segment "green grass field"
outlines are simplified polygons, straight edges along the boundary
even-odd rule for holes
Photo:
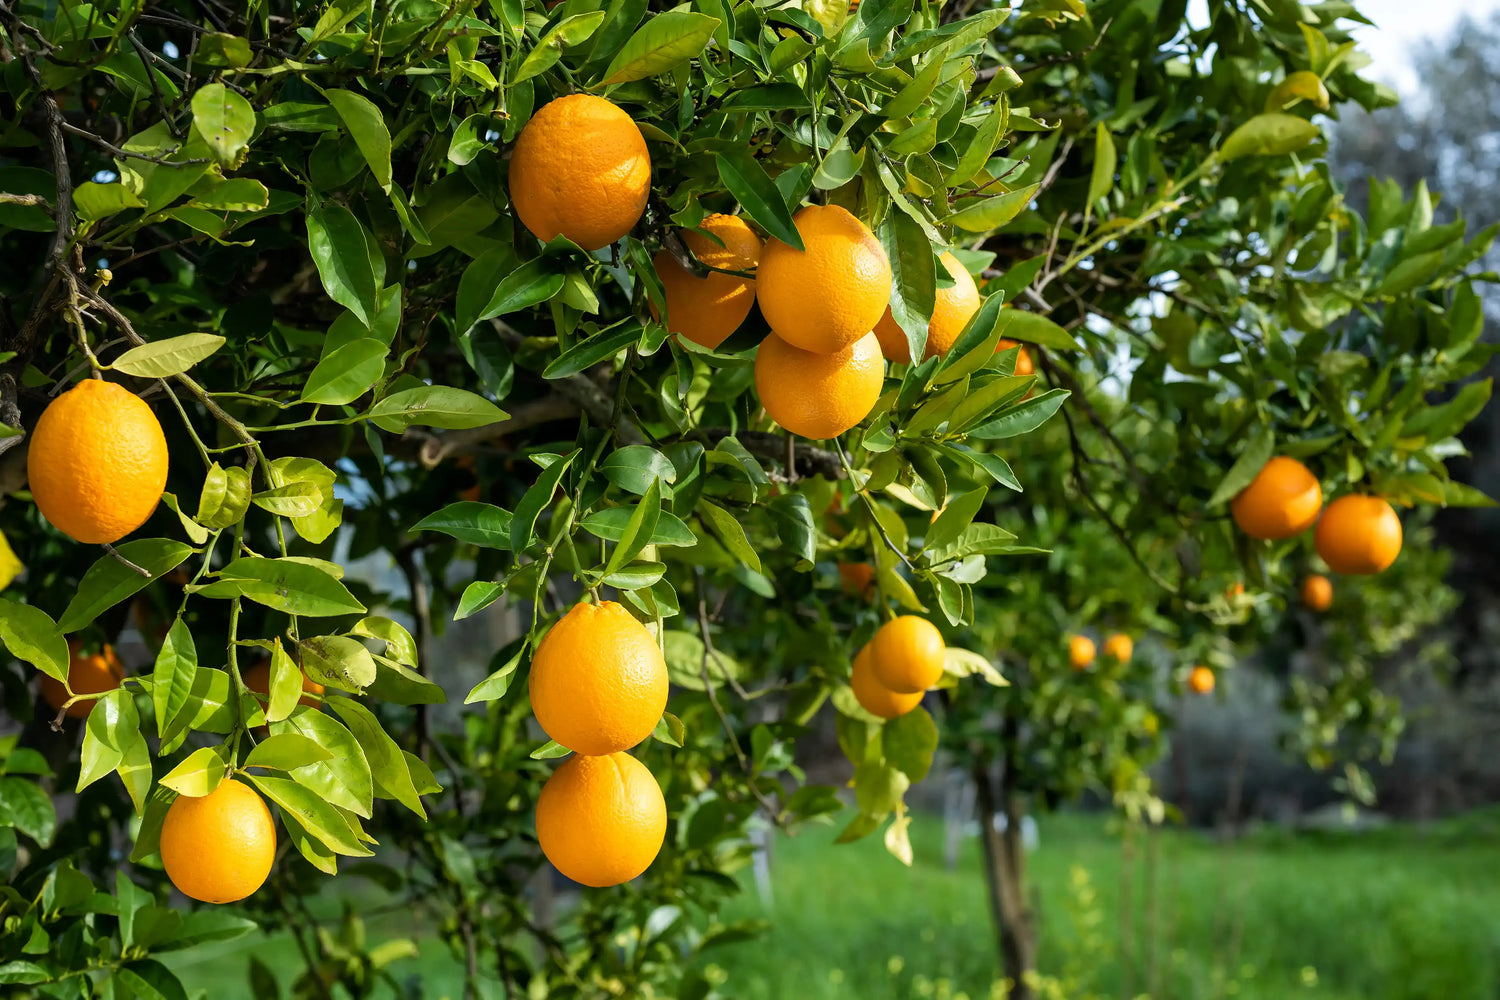
[[[1060,1000],[1139,995],[1155,980],[1154,1000],[1440,1000],[1495,1000],[1500,988],[1500,816],[1490,812],[1422,830],[1400,827],[1358,835],[1264,833],[1225,845],[1193,832],[1165,831],[1157,841],[1156,948],[1147,950],[1146,845],[1137,837],[1131,862],[1097,816],[1069,815],[1043,822],[1040,849],[1030,857],[1042,904],[1044,971],[1069,979]],[[967,842],[956,870],[943,865],[941,824],[921,818],[913,826],[916,864],[908,870],[885,854],[877,836],[855,845],[833,846],[834,830],[820,828],[777,842],[773,905],[765,911],[752,891],[735,905],[736,916],[768,916],[773,928],[765,938],[711,954],[727,996],[744,1000],[879,1000],[886,998],[988,999],[995,988],[995,952],[976,840]],[[173,963],[191,988],[202,987],[216,1000],[249,996],[243,969],[251,951],[279,970],[295,969],[299,961],[288,940],[249,938],[216,949],[185,953]],[[459,974],[440,943],[427,938],[420,957],[394,967],[399,977],[421,976],[429,996],[459,995]],[[409,911],[397,923],[374,922],[370,937],[413,930]],[[1132,902],[1123,939],[1120,900],[1127,890]]]

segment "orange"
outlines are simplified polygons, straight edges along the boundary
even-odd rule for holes
[[[1334,572],[1347,575],[1367,575],[1381,572],[1394,562],[1401,550],[1403,537],[1400,520],[1388,502],[1378,497],[1351,494],[1333,501],[1323,513],[1315,533],[1315,548],[1319,555]]]
[[[770,329],[791,345],[816,354],[839,354],[874,329],[889,304],[893,274],[885,251],[868,228],[841,206],[805,206],[793,219],[805,249],[801,252],[773,237],[765,244],[757,271],[757,300]]]
[[[148,404],[120,385],[89,378],[55,399],[43,412],[32,434],[28,455],[28,479],[38,509],[51,524],[76,541],[92,544],[114,543],[138,528],[150,517],[163,493],[168,469],[168,450],[162,428]]]
[[[656,779],[644,765],[626,753],[615,753],[605,756],[574,756],[559,767],[542,788],[536,807],[536,833],[545,857],[567,878],[587,886],[606,887],[630,881],[646,871],[663,846],[667,820],[665,801]]]
[[[1076,670],[1086,669],[1094,661],[1096,654],[1096,647],[1094,641],[1085,636],[1079,635],[1074,635],[1070,638],[1069,647],[1069,657],[1071,666]]]
[[[925,691],[940,679],[944,671],[945,643],[938,629],[927,620],[914,616],[907,615],[897,617],[883,624],[870,643],[870,648],[874,678],[885,688],[898,695],[908,695]]]
[[[1226,598],[1232,601],[1236,600],[1244,595],[1246,589],[1241,581],[1235,581],[1226,589],[1225,594]]]
[[[842,589],[849,594],[869,599],[872,594],[875,574],[874,568],[870,564],[863,562],[859,563],[838,563],[838,568]]]
[[[904,715],[913,710],[923,699],[923,692],[896,693],[883,686],[875,676],[870,643],[866,644],[855,657],[850,682],[856,699],[865,710],[880,718],[891,719]]]
[[[743,323],[755,300],[755,280],[718,272],[699,277],[683,267],[669,251],[663,250],[654,255],[653,263],[665,291],[668,330],[710,349],[716,348]],[[717,214],[705,218],[697,230],[683,230],[680,234],[685,246],[701,263],[728,270],[755,270],[760,256],[762,241],[740,217]],[[711,237],[722,240],[722,246]]]
[[[124,678],[124,670],[112,647],[107,644],[97,653],[83,654],[78,640],[69,640],[70,659],[68,673],[68,684],[74,694],[102,694],[119,688]],[[41,682],[41,690],[45,701],[54,709],[61,709],[70,697],[67,688],[53,677],[44,675]],[[66,715],[72,718],[87,718],[98,700],[86,700],[73,703],[67,708]]]
[[[584,249],[593,251],[622,239],[642,216],[650,188],[651,158],[642,135],[631,117],[609,100],[589,94],[573,94],[551,101],[532,116],[516,140],[509,167],[509,188],[514,211],[531,234],[546,243],[561,234]]]
[[[878,340],[870,333],[836,354],[819,354],[800,349],[772,333],[763,340],[757,352],[754,373],[756,387],[764,408],[776,423],[795,434],[811,439],[834,438],[857,425],[867,416],[878,400],[885,379]]]
[[[928,358],[947,354],[980,306],[979,291],[971,275],[951,253],[944,253],[939,259],[953,280],[952,286],[938,288],[934,307],[929,323],[924,356]],[[893,362],[910,363],[910,349],[904,332],[896,322],[888,305],[884,314],[874,329],[885,357]]]
[[[245,671],[242,677],[246,689],[269,698],[270,666],[269,660],[262,660]],[[302,672],[302,695],[299,699],[299,704],[316,709],[321,709],[321,701],[316,696],[321,696],[325,690],[324,686],[313,681]]]
[[[160,835],[160,857],[170,880],[184,895],[203,902],[226,903],[241,900],[259,889],[270,873],[275,854],[276,834],[271,813],[257,792],[235,779],[225,779],[209,794],[201,797],[177,796],[163,819]]]
[[[1034,375],[1035,369],[1034,362],[1025,346],[1014,340],[1002,339],[997,344],[995,351],[999,353],[1012,348],[1019,348],[1013,373],[1016,376]]]
[[[1303,582],[1301,588],[1301,598],[1305,606],[1316,612],[1325,612],[1331,607],[1333,599],[1333,587],[1327,577],[1317,574],[1310,574]]]
[[[1322,492],[1318,481],[1300,461],[1284,456],[1277,456],[1268,461],[1248,487],[1231,501],[1231,512],[1235,522],[1246,534],[1258,539],[1277,540],[1289,538],[1300,533],[1313,525],[1322,506]]]
[[[1133,656],[1133,641],[1129,636],[1122,633],[1117,633],[1109,636],[1105,641],[1103,650],[1105,655],[1112,657],[1122,663],[1129,662]]]
[[[655,638],[620,603],[606,602],[597,605],[586,603],[576,605],[554,625],[535,652],[529,682],[532,709],[539,724],[552,740],[580,754],[607,755],[633,747],[649,736],[663,715],[668,697],[668,670]]]
[[[1194,692],[1201,695],[1205,695],[1212,692],[1215,686],[1215,676],[1213,671],[1206,666],[1198,665],[1193,668],[1188,679],[1188,686]]]

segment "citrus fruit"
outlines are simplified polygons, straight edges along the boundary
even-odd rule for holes
[[[1017,376],[1025,376],[1034,374],[1035,366],[1028,349],[1017,341],[1002,339],[997,343],[995,351],[999,353],[1012,348],[1019,348],[1015,363],[1013,374]]]
[[[1314,611],[1321,612],[1327,611],[1331,607],[1333,599],[1333,590],[1331,582],[1327,577],[1317,574],[1311,574],[1305,578],[1302,584],[1300,594],[1304,605]]]
[[[1236,580],[1226,588],[1225,595],[1228,600],[1233,601],[1243,596],[1245,592],[1245,588],[1242,582]]]
[[[621,752],[602,756],[575,756],[559,766],[543,787],[536,806],[536,832],[544,855],[564,876],[585,886],[602,887],[624,883],[642,874],[657,856],[663,843],[667,824],[666,807],[659,785],[649,770],[632,756]]]
[[[1122,663],[1129,662],[1133,656],[1133,641],[1129,636],[1122,633],[1116,633],[1109,636],[1104,643],[1103,651],[1105,655],[1113,658]]]
[[[785,429],[808,439],[834,438],[857,425],[867,416],[879,398],[884,381],[883,364],[877,339],[870,333],[836,354],[821,354],[799,349],[772,332],[759,344],[754,367],[755,384],[762,403],[768,414]]]
[[[775,238],[768,240],[761,254],[755,288],[761,310],[772,331],[789,344],[816,354],[837,354],[871,332],[889,304],[893,272],[883,248],[867,227],[841,206],[805,206],[793,219],[805,247],[801,252]]]
[[[753,279],[717,272],[700,277],[683,267],[669,251],[663,249],[654,256],[653,263],[665,291],[667,330],[708,348],[716,348],[743,323],[755,300],[755,283]],[[684,244],[701,263],[728,270],[755,270],[763,243],[744,221],[736,216],[717,214],[708,216],[696,230],[683,230],[680,234]]]
[[[856,699],[865,710],[880,718],[891,719],[907,714],[923,700],[923,692],[897,693],[883,686],[874,674],[873,659],[870,644],[866,644],[855,657],[850,682]]]
[[[509,167],[509,187],[513,208],[525,227],[543,243],[561,235],[587,250],[595,250],[619,240],[631,230],[642,215],[650,189],[651,157],[640,131],[630,116],[609,100],[589,94],[573,94],[551,101],[532,116],[516,140]]]
[[[924,356],[928,358],[944,355],[950,350],[980,305],[979,291],[971,275],[951,253],[944,253],[939,259],[954,282],[951,286],[938,288],[928,327]],[[888,306],[874,329],[884,355],[890,361],[910,363],[910,348],[905,335]]]
[[[242,676],[245,687],[252,692],[269,697],[270,685],[270,661],[261,660],[246,670]],[[299,699],[300,704],[318,710],[322,705],[318,697],[324,693],[324,686],[315,682],[300,671],[301,679],[301,688],[303,693]]]
[[[28,453],[28,479],[37,507],[51,524],[76,541],[93,544],[112,543],[134,531],[150,517],[163,493],[168,469],[168,451],[162,428],[148,404],[120,385],[96,379],[86,379],[51,402],[35,425]]]
[[[1069,657],[1071,666],[1075,669],[1079,670],[1087,668],[1094,661],[1096,654],[1096,647],[1094,641],[1085,636],[1075,635],[1070,638],[1069,647]]]
[[[635,746],[649,735],[663,716],[668,696],[667,667],[654,637],[619,603],[577,604],[552,627],[537,649],[532,664],[529,686],[533,712],[539,724],[552,740],[580,754],[607,755]]]
[[[842,589],[846,593],[867,599],[872,595],[875,573],[874,568],[868,563],[838,563],[838,570]]]
[[[1270,459],[1247,488],[1231,501],[1231,511],[1234,521],[1248,536],[1264,540],[1279,540],[1297,535],[1314,524],[1322,505],[1322,492],[1318,481],[1302,463],[1289,457],[1278,456]]]
[[[1367,575],[1381,572],[1394,562],[1401,550],[1403,537],[1400,520],[1389,503],[1380,497],[1352,494],[1341,497],[1329,504],[1319,520],[1314,538],[1316,551],[1334,572],[1346,575]]]
[[[1198,665],[1193,668],[1188,679],[1189,689],[1198,694],[1203,695],[1213,692],[1215,685],[1215,676],[1213,671],[1206,666]]]
[[[160,835],[160,857],[170,880],[184,895],[203,902],[222,903],[235,902],[252,894],[264,883],[272,867],[276,843],[275,826],[269,810],[257,792],[235,779],[224,779],[209,795],[198,797],[180,795],[173,801],[163,820]]]
[[[70,659],[68,670],[68,684],[74,694],[100,694],[120,688],[124,677],[124,670],[112,647],[106,644],[98,653],[82,653],[78,640],[69,640]],[[56,711],[69,701],[68,690],[62,683],[50,676],[43,675],[40,688],[45,701]],[[75,702],[67,708],[66,715],[72,718],[86,718],[97,703],[96,699]]]
[[[940,632],[931,622],[916,616],[906,615],[897,617],[883,624],[869,644],[874,678],[884,687],[898,696],[924,692],[940,679],[944,671],[945,644]]]

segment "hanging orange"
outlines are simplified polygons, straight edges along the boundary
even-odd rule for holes
[[[980,306],[979,291],[971,275],[952,253],[944,253],[939,259],[952,280],[951,286],[937,288],[934,307],[929,322],[924,357],[929,358],[947,354]],[[888,306],[874,329],[884,355],[890,361],[910,364],[910,345]]]
[[[689,271],[667,250],[661,250],[653,257],[653,264],[663,287],[666,303],[666,326],[669,331],[710,349],[716,348],[740,327],[755,301],[755,279],[713,271],[701,277]],[[740,217],[717,214],[706,217],[696,230],[681,230],[683,244],[703,264],[727,270],[752,271],[757,267],[762,247],[761,240]]]
[[[629,754],[616,753],[605,756],[574,756],[558,767],[543,787],[536,805],[536,831],[543,854],[565,877],[587,886],[604,887],[628,882],[643,873],[655,859],[664,842],[667,820],[665,803],[660,787],[650,770]]]
[[[1399,518],[1389,503],[1380,497],[1350,494],[1333,501],[1323,513],[1314,536],[1316,551],[1334,572],[1346,575],[1368,575],[1381,572],[1393,563],[1401,551],[1403,536]]]
[[[807,352],[824,355],[841,353],[873,330],[889,303],[892,279],[891,265],[879,241],[863,223],[839,205],[812,206],[799,210],[793,220],[805,247],[801,252],[773,237],[765,244],[757,271],[756,292],[761,311],[772,331],[789,344]]]
[[[1231,514],[1238,527],[1251,537],[1264,540],[1277,540],[1289,538],[1311,527],[1318,518],[1323,498],[1319,482],[1301,462],[1286,456],[1276,456],[1267,462],[1247,488],[1231,501]]]
[[[856,656],[853,664],[850,683],[857,701],[865,710],[882,719],[891,719],[907,714],[919,705],[925,694],[921,691],[906,693],[896,693],[882,685],[874,673],[871,645],[867,643]]]
[[[772,332],[762,341],[755,360],[754,381],[763,406],[773,420],[787,430],[810,440],[836,437],[854,427],[869,414],[878,400],[885,379],[878,340],[870,333],[836,354],[819,354],[797,348]]]

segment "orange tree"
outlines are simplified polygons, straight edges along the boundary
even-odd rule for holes
[[[893,854],[910,858],[904,791],[930,768],[940,729],[904,688],[938,681],[958,703],[1000,678],[995,589],[1040,557],[1145,574],[1166,597],[1135,589],[1122,628],[1205,614],[1203,567],[1236,564],[1260,587],[1288,572],[1296,541],[1257,547],[1231,532],[1222,508],[1278,450],[1312,460],[1329,494],[1371,489],[1400,501],[1474,502],[1441,471],[1453,435],[1487,400],[1487,383],[1427,404],[1485,361],[1467,268],[1488,243],[1431,223],[1431,198],[1382,196],[1367,222],[1348,213],[1320,163],[1317,117],[1337,99],[1379,103],[1336,23],[1345,10],[1221,8],[1194,30],[1177,2],[866,3],[729,4],[457,2],[91,5],[0,4],[5,131],[0,153],[1,570],[26,569],[0,605],[7,705],[26,718],[35,676],[53,681],[41,718],[3,746],[1,977],[46,995],[182,993],[154,952],[289,925],[306,961],[300,993],[371,992],[412,942],[366,947],[357,917],[337,936],[318,929],[300,900],[343,871],[437,912],[473,995],[495,984],[532,995],[712,994],[695,956],[754,931],[717,919],[757,814],[788,828],[838,811],[836,790],[804,782],[791,751],[830,702],[855,775],[850,839],[881,829]],[[436,632],[495,605],[514,609],[524,626],[473,690],[457,691],[433,656]],[[161,641],[153,665],[118,684],[70,680],[70,662],[113,643],[131,612]],[[523,890],[546,854],[575,878],[630,887],[587,891],[564,927],[535,912]],[[1060,603],[1075,630],[1122,580],[1077,575]],[[1084,735],[1141,714],[1105,685]],[[342,562],[381,553],[400,581],[346,576]],[[172,906],[167,884],[209,902],[244,897],[235,913]],[[1054,769],[1066,792],[1096,777],[1064,760]],[[461,725],[440,727],[432,704],[464,702]],[[869,640],[869,674],[850,688],[850,663]],[[256,890],[269,835],[279,844],[265,888]],[[255,988],[275,992],[276,971],[254,964]],[[616,625],[578,629],[597,603]],[[1139,767],[1153,738],[1119,752]],[[53,798],[77,795],[59,824]]]

